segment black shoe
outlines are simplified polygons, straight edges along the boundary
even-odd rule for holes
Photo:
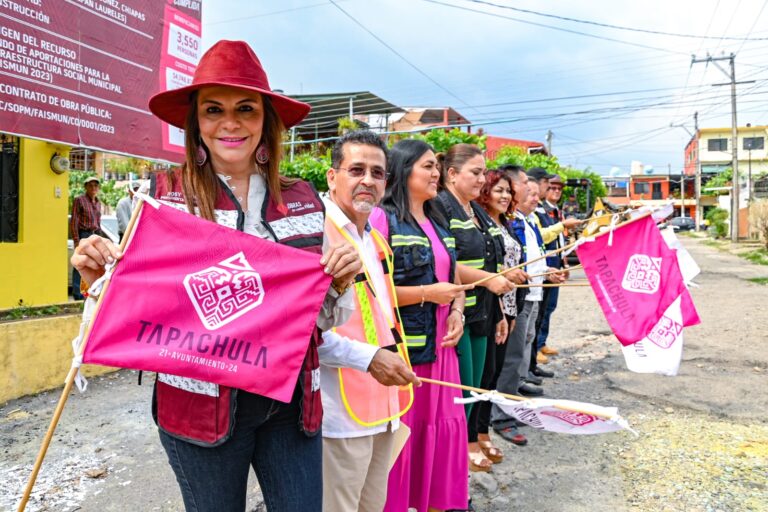
[[[524,379],[526,383],[535,384],[533,385],[541,386],[543,383],[543,379],[540,377],[536,376],[531,373],[529,373],[529,375]]]
[[[518,394],[525,396],[542,396],[544,393],[543,389],[529,384],[522,384],[518,389]]]
[[[538,366],[536,366],[532,372],[531,372],[534,376],[546,378],[553,378],[555,374],[551,371],[546,370]]]

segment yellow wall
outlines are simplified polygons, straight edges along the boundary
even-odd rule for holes
[[[0,407],[9,400],[62,386],[69,371],[73,354],[70,341],[78,334],[81,320],[81,315],[68,315],[56,317],[0,323],[0,386]],[[82,372],[87,376],[101,374],[116,370],[113,368],[85,365]]]
[[[17,306],[21,299],[25,305],[42,305],[66,302],[68,298],[67,289],[67,226],[68,204],[68,177],[66,173],[58,175],[51,170],[49,162],[55,151],[67,156],[69,147],[23,138],[20,143],[19,193],[19,232],[18,243],[0,243],[0,309]]]

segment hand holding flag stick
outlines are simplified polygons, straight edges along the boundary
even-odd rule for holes
[[[94,319],[91,318],[79,345],[76,350],[76,354],[72,365],[66,378],[63,390],[36,459],[21,500],[17,509],[18,512],[24,512],[49,446],[79,370],[79,362],[82,358],[88,336]],[[130,219],[122,240],[119,245],[119,250],[124,253],[142,206],[143,201],[139,199]],[[97,307],[101,302],[110,280],[106,279],[103,284],[98,298]],[[116,260],[114,265],[118,264],[120,260]]]

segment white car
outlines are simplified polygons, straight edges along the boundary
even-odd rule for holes
[[[113,243],[119,244],[118,227],[116,216],[112,215],[102,215],[100,225],[101,229]],[[74,243],[70,235],[67,241],[67,268],[68,282],[67,289],[71,294],[72,280],[72,266],[70,261],[74,251]],[[68,225],[71,218],[71,214],[68,218]]]

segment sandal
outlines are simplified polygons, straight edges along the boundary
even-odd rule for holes
[[[482,452],[469,452],[469,467],[470,471],[475,472],[489,472],[493,464],[491,460],[487,458]]]
[[[494,446],[490,440],[488,441],[478,441],[480,448],[485,456],[494,463],[499,463],[503,460],[504,456],[503,452],[498,448]]]

